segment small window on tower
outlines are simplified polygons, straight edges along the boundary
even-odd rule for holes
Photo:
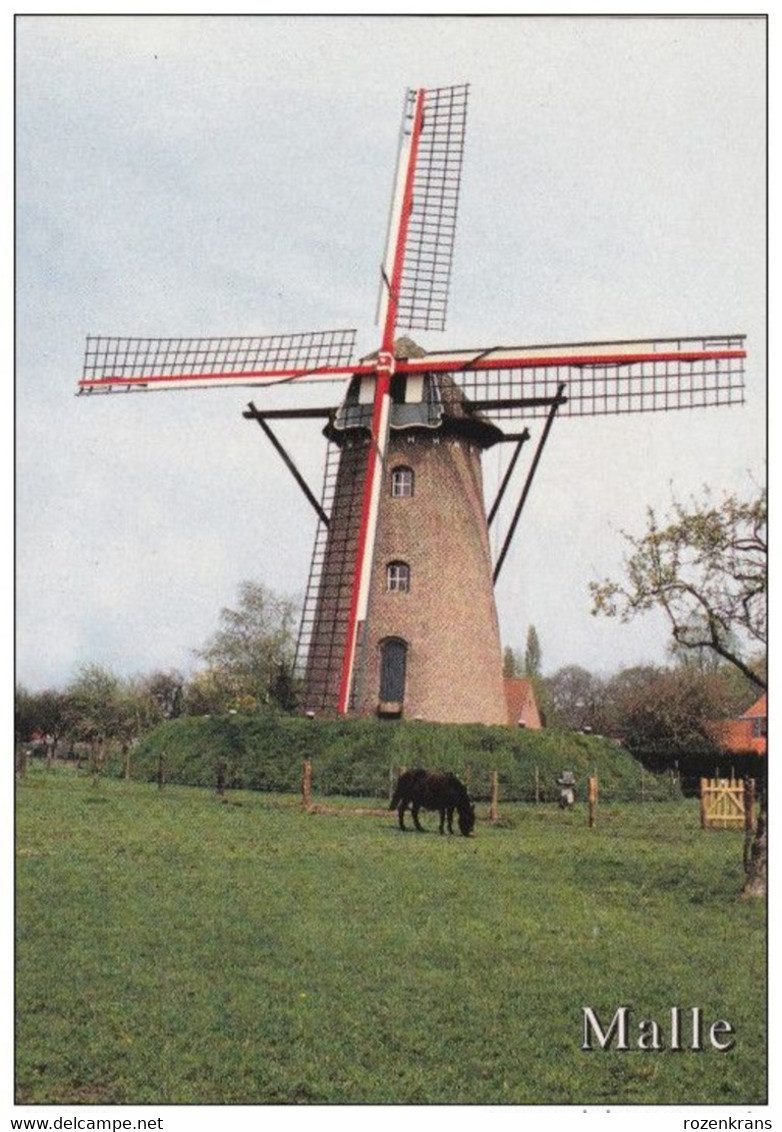
[[[387,592],[408,592],[410,587],[410,572],[409,567],[406,563],[400,562],[392,562],[387,567]]]
[[[391,377],[390,392],[391,399],[394,404],[403,404],[406,400],[406,388],[407,380],[405,375],[397,373]]]
[[[412,468],[404,466],[400,466],[393,469],[391,477],[391,493],[392,497],[411,497],[413,494],[414,476]]]

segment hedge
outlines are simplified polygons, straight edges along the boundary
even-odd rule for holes
[[[557,778],[564,769],[573,771],[584,797],[588,775],[597,774],[603,800],[664,799],[681,796],[678,784],[669,773],[651,774],[619,744],[604,738],[562,730],[515,730],[504,727],[363,719],[316,720],[272,714],[185,717],[162,724],[144,738],[131,755],[131,777],[152,782],[161,774],[166,782],[213,788],[220,763],[226,788],[299,793],[304,759],[311,759],[313,794],[388,798],[391,782],[400,768],[421,766],[454,770],[465,782],[476,799],[489,797],[491,772],[498,771],[500,795],[504,800],[551,801],[558,796]]]

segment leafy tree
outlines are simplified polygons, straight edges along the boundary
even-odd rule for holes
[[[543,680],[549,707],[551,725],[575,729],[602,730],[600,712],[604,689],[603,681],[579,665],[569,665],[560,669],[552,676]]]
[[[716,503],[708,492],[700,503],[693,501],[688,508],[676,501],[671,518],[661,524],[652,508],[648,508],[646,532],[639,536],[624,534],[633,551],[626,561],[626,578],[622,583],[608,580],[590,585],[594,612],[628,621],[638,614],[657,608],[667,616],[676,650],[710,651],[736,668],[759,687],[766,688],[766,682],[751,654],[766,643],[767,503],[765,489],[754,498],[745,501],[732,494]]]
[[[632,548],[623,584],[608,580],[592,584],[593,612],[628,620],[655,607],[663,611],[669,622],[675,652],[713,653],[734,668],[761,690],[767,687],[764,663],[758,664],[758,651],[765,652],[767,637],[767,502],[765,489],[749,500],[728,494],[716,504],[707,490],[701,503],[693,501],[689,508],[675,501],[672,517],[661,525],[652,509],[647,510],[647,531],[641,536],[625,535]],[[767,799],[765,782],[761,782],[759,816],[754,839],[745,857],[746,893],[754,895],[765,893],[766,863],[766,819]],[[690,702],[687,711],[693,719],[694,705]],[[681,670],[675,676],[681,684]]]
[[[185,680],[181,673],[173,669],[166,671],[157,671],[142,679],[140,692],[147,696],[159,714],[160,719],[165,720],[176,718],[182,714],[184,696]]]
[[[506,646],[503,652],[503,676],[506,678],[513,678],[518,675],[516,655],[512,647]]]
[[[39,714],[37,707],[37,697],[22,685],[18,685],[15,690],[14,711],[14,721],[15,739],[17,743],[28,742],[36,731],[40,729]]]
[[[52,689],[46,689],[40,692],[32,693],[22,686],[16,688],[15,705],[15,734],[18,742],[28,742],[36,732],[51,736],[55,746],[63,734],[66,724],[66,700],[62,693]]]
[[[184,696],[184,714],[196,716],[222,714],[231,710],[246,712],[254,712],[258,706],[255,697],[243,695],[238,689],[230,673],[220,667],[206,667],[194,673],[186,685]]]
[[[535,677],[540,676],[540,672],[542,659],[542,653],[538,635],[534,625],[530,625],[527,632],[526,645],[524,659],[524,674],[529,677]]]
[[[210,685],[208,699],[225,702],[227,706],[237,706],[235,701],[251,702],[258,706],[271,704],[288,709],[294,701],[292,686],[292,673],[295,645],[296,608],[292,600],[278,596],[262,584],[245,580],[239,588],[238,609],[223,608],[220,614],[221,627],[196,655],[207,662],[210,675],[205,684]]]
[[[653,686],[665,669],[652,665],[638,665],[622,669],[599,684],[595,697],[593,713],[598,722],[597,729],[603,733],[623,739],[628,730],[628,714],[635,710],[637,704],[651,701],[653,697]]]
[[[92,664],[81,667],[76,677],[67,688],[68,731],[75,740],[92,744],[103,743],[118,732],[121,712],[120,706],[121,684],[119,678],[108,670],[98,665]]]
[[[617,732],[634,755],[655,771],[677,768],[696,781],[702,775],[713,775],[723,759],[710,729],[716,720],[730,714],[735,703],[731,679],[722,671],[701,672],[693,667],[662,669],[637,668],[619,674],[607,685],[607,695]]]

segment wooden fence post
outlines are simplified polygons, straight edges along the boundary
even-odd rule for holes
[[[700,780],[700,814],[701,828],[704,829],[707,827],[707,798],[706,800],[708,780],[702,777]]]
[[[302,808],[307,811],[311,806],[311,793],[312,771],[312,764],[310,759],[305,759],[303,764],[302,787]]]
[[[498,820],[498,772],[495,770],[491,772],[491,795],[490,820],[494,825]]]
[[[588,802],[589,806],[588,821],[589,828],[594,827],[596,818],[596,812],[598,796],[598,784],[597,775],[588,777]]]

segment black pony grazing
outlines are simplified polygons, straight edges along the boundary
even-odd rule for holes
[[[404,816],[406,808],[410,806],[416,831],[423,831],[418,818],[419,809],[440,811],[439,833],[443,835],[446,816],[449,833],[453,833],[453,814],[457,811],[459,828],[462,835],[470,836],[475,824],[475,811],[466,789],[459,779],[452,772],[430,771],[418,769],[403,772],[399,777],[389,809],[398,808],[399,824],[401,830],[405,831]]]

